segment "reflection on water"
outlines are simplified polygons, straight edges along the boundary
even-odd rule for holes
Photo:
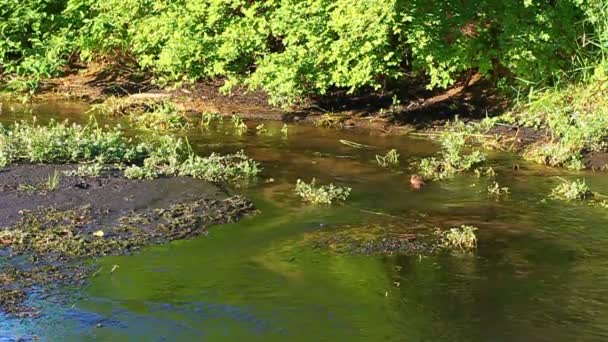
[[[600,340],[608,337],[608,219],[607,210],[546,200],[559,172],[530,165],[509,154],[493,154],[491,159],[499,183],[511,188],[511,195],[498,202],[486,194],[487,181],[468,174],[445,182],[432,183],[419,192],[408,189],[408,163],[416,158],[433,153],[435,146],[427,141],[373,133],[325,130],[307,126],[290,126],[287,139],[279,131],[282,124],[265,123],[271,134],[235,136],[228,121],[222,128],[187,132],[189,141],[199,153],[244,151],[263,163],[264,172],[257,184],[231,191],[242,192],[254,200],[261,213],[235,224],[213,228],[209,236],[152,248],[135,255],[101,259],[103,270],[86,288],[73,291],[67,300],[36,301],[46,314],[37,321],[0,320],[0,335],[11,337],[36,335],[48,340],[79,340],[95,338],[103,340],[316,341],[407,341]],[[312,248],[305,240],[312,234],[322,232],[326,234],[353,226],[409,230],[456,226],[467,224],[479,227],[479,249],[476,254],[362,256],[338,254]],[[346,205],[330,207],[304,207],[292,193],[296,179],[312,179],[351,186],[354,192]],[[42,121],[54,117],[86,122],[85,107],[45,104],[32,111]],[[374,154],[382,154],[394,147],[401,153],[402,171],[389,171],[376,166]],[[592,189],[608,194],[608,177],[584,173]],[[339,138],[369,145],[374,149],[355,149],[339,143]],[[24,116],[5,108],[0,120],[11,121]],[[108,273],[114,264],[119,266],[113,274]],[[514,162],[522,168],[513,172]]]

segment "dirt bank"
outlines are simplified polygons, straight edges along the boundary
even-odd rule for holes
[[[480,75],[475,75],[471,78],[464,78],[449,89],[429,91],[422,80],[391,87],[391,90],[380,92],[371,90],[363,91],[359,94],[349,94],[341,90],[334,90],[323,96],[308,98],[289,108],[274,107],[268,104],[268,97],[263,91],[249,91],[243,88],[234,88],[230,94],[225,94],[220,91],[223,81],[210,81],[184,85],[174,89],[163,89],[154,85],[148,77],[133,77],[130,69],[118,65],[104,64],[94,64],[85,66],[73,66],[61,77],[45,81],[34,100],[46,101],[59,98],[84,100],[91,103],[98,103],[111,96],[168,97],[189,111],[196,112],[212,111],[227,115],[237,114],[256,119],[313,122],[327,114],[339,117],[342,127],[367,127],[386,130],[398,130],[429,127],[442,123],[456,115],[474,118],[482,118],[488,113],[500,113],[506,107],[507,103],[489,82],[483,80]]]
[[[244,215],[253,211],[253,205],[240,196],[231,196],[219,187],[196,179],[180,177],[163,178],[152,180],[130,180],[122,178],[118,172],[107,172],[96,178],[70,176],[60,173],[58,184],[49,185],[49,179],[61,172],[68,171],[76,166],[56,165],[12,165],[0,171],[0,250],[4,260],[0,261],[0,309],[7,313],[24,316],[37,315],[36,310],[23,305],[29,290],[43,286],[83,282],[94,270],[94,266],[85,266],[84,261],[94,257],[129,253],[147,245],[155,244],[207,234],[207,228],[212,225],[234,222]]]

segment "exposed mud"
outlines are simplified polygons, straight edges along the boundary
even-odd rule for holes
[[[240,196],[231,196],[217,186],[191,178],[175,177],[150,180],[130,180],[122,178],[117,171],[107,173],[95,178],[60,175],[58,185],[52,188],[46,185],[50,175],[58,171],[65,171],[76,167],[61,165],[13,165],[0,172],[0,250],[7,260],[0,262],[0,309],[6,313],[23,316],[32,316],[37,314],[36,310],[22,305],[29,291],[35,288],[46,287],[50,284],[82,283],[94,268],[83,263],[93,257],[129,253],[147,245],[204,235],[210,225],[233,222],[253,210],[253,205]]]
[[[425,254],[431,253],[440,249],[436,235],[419,233],[415,230],[406,228],[400,225],[382,224],[384,225],[370,225],[341,227],[336,231],[322,231],[313,233],[306,238],[314,248],[327,249],[337,253],[371,255],[401,254],[402,255]]]

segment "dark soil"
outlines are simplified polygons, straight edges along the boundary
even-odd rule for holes
[[[217,186],[191,178],[175,177],[152,180],[130,180],[122,178],[117,172],[108,172],[97,178],[61,176],[58,187],[52,190],[44,189],[49,176],[57,170],[65,171],[76,167],[61,165],[14,165],[0,171],[0,251],[9,261],[0,262],[0,310],[13,315],[32,316],[37,314],[36,310],[23,306],[29,290],[36,288],[83,282],[94,269],[84,264],[93,257],[130,253],[147,245],[155,244],[207,234],[207,228],[212,225],[233,222],[253,210],[252,204],[240,196],[231,196]]]

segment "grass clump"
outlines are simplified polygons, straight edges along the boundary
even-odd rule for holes
[[[237,115],[233,115],[232,118],[232,122],[237,133],[237,134],[242,135],[248,131],[248,126],[246,125],[241,117]]]
[[[440,240],[440,244],[444,247],[448,248],[452,248],[464,250],[472,250],[477,248],[477,237],[475,232],[478,228],[471,226],[463,225],[459,228],[452,228],[446,231],[437,230]]]
[[[151,136],[138,143],[124,137],[119,127],[111,131],[104,131],[95,124],[84,126],[53,122],[46,126],[23,123],[17,123],[10,129],[0,126],[0,158],[3,162],[2,167],[14,162],[51,163],[93,163],[70,172],[70,175],[81,175],[98,176],[103,163],[113,163],[125,167],[125,177],[138,179],[180,175],[197,178],[212,182],[237,182],[256,176],[260,171],[259,164],[245,155],[242,151],[228,155],[221,155],[214,153],[207,157],[201,157],[193,153],[189,144],[182,139],[171,136]]]
[[[399,165],[399,154],[398,154],[396,149],[391,149],[387,154],[383,156],[381,155],[376,155],[376,160],[379,165],[385,168],[391,167],[395,167]]]
[[[347,118],[345,116],[337,115],[331,113],[327,113],[325,114],[324,114],[320,117],[314,122],[317,127],[330,128],[342,128]]]
[[[75,170],[64,171],[63,174],[67,176],[78,177],[99,177],[104,168],[103,164],[98,162],[94,162],[96,163],[79,165]]]
[[[137,127],[152,130],[172,130],[185,129],[188,125],[186,120],[184,111],[178,108],[176,104],[168,100],[152,100],[148,99],[144,100],[125,97],[110,97],[102,103],[94,105],[91,109],[92,112],[113,116],[128,116],[131,122]]]
[[[209,128],[214,122],[221,123],[223,122],[223,117],[221,114],[214,112],[204,112],[201,117],[201,125],[205,128]]]
[[[114,163],[132,162],[140,158],[146,152],[144,147],[133,143],[124,137],[119,127],[109,131],[103,131],[96,123],[91,123],[85,126],[70,124],[66,121],[62,122],[51,121],[48,125],[43,126],[24,122],[16,122],[10,128],[0,125],[0,167],[16,162],[47,163],[78,163],[93,162],[101,160],[105,162]]]
[[[424,158],[419,162],[418,167],[420,173],[424,178],[433,179],[443,179],[452,177],[458,173],[469,170],[485,160],[486,156],[478,149],[466,154],[466,149],[469,142],[473,137],[473,134],[467,126],[457,121],[455,125],[451,126],[449,131],[442,133],[439,138],[441,145],[441,149],[437,157]]]
[[[309,184],[299,179],[297,181],[295,191],[297,195],[301,197],[305,201],[314,204],[331,204],[336,201],[343,201],[348,198],[352,189],[348,187],[344,187],[336,186],[332,184],[320,186],[316,186],[316,180],[314,177]]]
[[[573,181],[562,180],[562,183],[552,190],[551,196],[554,198],[568,201],[577,200],[584,200],[592,198],[594,194],[583,179],[577,179]]]
[[[593,152],[608,152],[608,98],[606,94],[608,79],[599,80],[559,87],[530,95],[529,101],[525,104],[516,109],[516,113],[506,117],[518,125],[536,129],[544,133],[544,138],[525,149],[524,156],[530,160],[544,165],[566,167],[572,169],[583,169],[585,166],[583,161],[584,155]]]
[[[487,189],[489,194],[497,197],[509,194],[510,192],[509,188],[507,187],[503,187],[497,182],[495,181],[489,185]]]

